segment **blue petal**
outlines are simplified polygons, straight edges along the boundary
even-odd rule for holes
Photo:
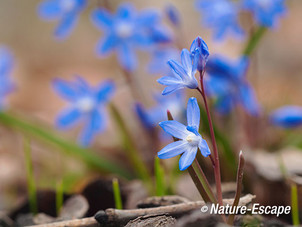
[[[61,129],[65,129],[69,128],[73,126],[79,121],[81,116],[81,112],[77,109],[73,108],[65,110],[64,111],[60,113],[56,121],[56,125]]]
[[[171,121],[167,121],[161,122],[159,123],[160,127],[167,133],[174,137],[181,139],[185,139],[189,133],[184,125],[174,120],[169,120]]]
[[[227,95],[223,97],[219,97],[216,103],[215,104],[215,110],[221,114],[229,114],[233,108],[234,106],[234,101],[231,95]]]
[[[97,9],[92,12],[91,18],[95,26],[101,29],[109,29],[111,28],[113,24],[113,20],[112,15],[108,10],[104,9]]]
[[[88,117],[88,121],[80,135],[79,140],[81,145],[86,146],[90,145],[95,135],[103,131],[106,127],[106,122],[103,116],[97,111],[93,111],[93,113],[89,116]]]
[[[53,84],[53,86],[56,92],[57,92],[64,98],[68,100],[73,101],[77,98],[77,94],[76,90],[73,85],[73,84],[64,80],[60,79],[54,79]]]
[[[192,61],[190,52],[186,49],[183,49],[181,53],[181,61],[184,68],[187,72],[192,72]]]
[[[180,89],[184,88],[184,85],[180,84],[172,86],[170,86],[167,87],[163,90],[162,95],[167,95]]]
[[[182,171],[188,168],[193,162],[196,156],[197,152],[197,147],[193,147],[192,146],[188,147],[189,151],[188,149],[185,153],[183,153],[179,161],[179,169]]]
[[[202,139],[199,144],[198,146],[202,155],[205,157],[209,156],[211,153],[211,152],[207,143],[206,140]]]
[[[169,65],[176,74],[177,77],[178,75],[181,79],[185,80],[186,78],[187,77],[188,77],[187,73],[184,69],[180,64],[173,60],[172,60],[168,61],[168,63]]]
[[[273,124],[284,128],[292,128],[300,126],[302,126],[302,107],[298,106],[285,106],[276,110],[270,115],[270,119]]]
[[[107,55],[114,50],[116,46],[118,41],[116,37],[112,35],[109,35],[109,36],[102,38],[98,43],[96,48],[97,52],[100,56],[105,56]]]
[[[9,76],[10,73],[12,69],[14,61],[12,54],[8,48],[4,47],[0,47],[0,75],[3,79],[4,76]]]
[[[168,159],[176,156],[181,154],[186,151],[190,148],[190,146],[187,142],[181,141],[177,141],[170,144],[165,147],[159,152],[158,153],[158,157],[161,159]]]
[[[157,10],[149,9],[145,9],[147,10],[143,10],[140,12],[139,13],[137,17],[137,23],[142,26],[148,26],[156,24],[158,21],[159,23],[160,16]]]
[[[183,81],[171,76],[165,76],[157,80],[157,82],[163,85],[170,86],[177,85],[181,83],[183,83]]]
[[[97,90],[97,101],[99,102],[106,103],[110,100],[115,89],[115,86],[113,82],[114,81],[108,80],[100,84]]]
[[[135,12],[135,8],[134,8],[133,4],[129,3],[122,3],[119,7],[117,11],[117,16],[121,19],[127,19],[133,16],[134,12]]]
[[[196,98],[192,97],[188,100],[187,109],[187,120],[188,126],[194,126],[198,129],[199,128],[200,118],[200,111]]]
[[[252,87],[247,84],[246,84],[240,88],[241,99],[241,103],[242,105],[248,113],[254,116],[258,116],[260,112],[260,107],[258,103],[254,92],[252,88]]]
[[[135,52],[131,46],[127,44],[123,44],[117,49],[118,51],[118,59],[120,63],[123,67],[126,70],[131,72],[132,71],[136,69],[137,65],[137,59],[135,53]]]
[[[58,18],[61,14],[62,12],[59,3],[59,1],[53,0],[47,0],[43,2],[41,2],[38,6],[38,13],[41,18],[48,20],[50,20]]]
[[[64,16],[61,20],[55,31],[55,34],[56,38],[61,39],[63,39],[67,37],[71,32],[75,26],[78,19],[77,15],[74,13],[70,13],[65,15]]]

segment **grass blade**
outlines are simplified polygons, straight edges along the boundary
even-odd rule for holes
[[[128,179],[132,179],[133,177],[127,170],[123,168],[118,164],[108,159],[103,156],[101,157],[93,153],[93,151],[88,149],[83,148],[71,142],[67,141],[63,139],[55,133],[48,129],[45,129],[27,121],[21,118],[5,112],[0,112],[0,122],[10,127],[29,135],[33,136],[37,139],[55,146],[67,154],[75,156],[79,158],[85,162],[89,166],[96,169],[116,174],[121,177]]]
[[[115,204],[115,208],[118,209],[123,209],[122,206],[122,201],[121,196],[120,189],[119,185],[118,180],[117,178],[113,178],[112,183],[114,198]]]
[[[33,168],[31,156],[31,149],[29,140],[25,139],[24,142],[24,150],[26,169],[27,183],[28,189],[28,193],[29,205],[31,213],[36,214],[38,213],[37,198],[36,186],[33,172]]]

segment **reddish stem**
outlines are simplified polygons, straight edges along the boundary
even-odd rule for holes
[[[203,99],[208,119],[209,126],[212,144],[213,145],[214,161],[214,171],[216,186],[217,196],[218,202],[220,206],[223,206],[222,197],[221,184],[221,180],[220,167],[218,151],[215,136],[212,121],[208,105],[207,100],[205,95],[203,79],[204,74],[204,70],[203,72],[200,72],[200,81],[201,89],[198,87],[197,89],[200,93]]]

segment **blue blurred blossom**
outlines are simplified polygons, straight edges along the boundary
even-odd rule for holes
[[[229,0],[196,0],[196,7],[200,12],[202,17],[202,21],[205,26],[213,30],[213,35],[215,40],[219,41],[225,38],[226,35],[232,35],[236,38],[242,38],[244,34],[243,30],[240,27],[238,23],[238,16],[239,8],[233,1]]]
[[[3,47],[0,47],[0,109],[6,108],[5,107],[5,99],[7,94],[11,92],[14,88],[13,82],[11,80],[11,78],[10,78],[13,67],[14,60],[12,55],[9,49],[5,47],[1,46]]]
[[[283,16],[286,11],[285,2],[284,0],[244,0],[243,4],[243,8],[247,10],[251,11],[257,23],[262,26],[269,27],[276,27],[276,26],[278,22],[277,20],[282,16]]]
[[[159,42],[166,42],[171,40],[170,34],[166,28],[161,23],[161,18],[157,11],[149,9],[138,11],[137,12],[133,5],[129,3],[124,3],[119,6],[115,15],[104,9],[97,9],[92,12],[92,20],[97,27],[105,33],[104,37],[101,39],[97,45],[97,53],[101,56],[106,56],[116,50],[119,62],[124,69],[128,71],[132,71],[136,69],[137,65],[136,49],[148,50],[150,46]]]
[[[173,25],[177,27],[179,26],[181,21],[180,18],[180,14],[178,10],[175,6],[171,4],[167,4],[165,7],[165,12],[167,17]]]
[[[230,62],[228,59],[221,56],[215,56],[208,61],[207,67],[206,69],[209,77],[205,77],[205,89],[207,95],[216,99],[215,106],[217,111],[222,114],[226,114],[230,113],[233,108],[238,104],[242,106],[250,115],[257,116],[260,112],[260,107],[257,101],[254,91],[249,83],[246,78],[246,73],[248,66],[248,58],[243,57],[236,62]]]
[[[110,100],[112,96],[114,89],[114,84],[110,81],[106,81],[100,84],[95,87],[91,87],[82,77],[76,76],[74,81],[69,82],[61,79],[55,79],[53,83],[55,91],[64,99],[70,103],[69,107],[65,109],[61,112],[57,118],[56,125],[61,129],[67,129],[71,127],[80,122],[85,125],[79,138],[80,143],[84,146],[89,145],[92,141],[95,135],[104,131],[107,125],[107,121],[105,111],[105,106]]]
[[[177,92],[172,95],[168,96],[155,96],[155,99],[157,103],[154,107],[147,109],[141,104],[139,103],[136,104],[135,109],[138,116],[143,124],[147,129],[151,129],[157,126],[158,122],[163,121],[168,118],[167,117],[167,111],[168,109],[171,113],[174,119],[182,119],[183,115],[184,97],[184,93],[180,92]]]
[[[183,154],[182,155],[179,161],[179,167],[181,171],[185,170],[191,165],[195,158],[197,153],[198,147],[202,155],[206,157],[211,153],[206,141],[202,137],[199,133],[200,114],[200,110],[196,98],[192,98],[189,99],[187,107],[187,122],[188,126],[183,125],[177,121],[173,120],[161,122],[159,124],[163,129],[167,133],[176,138],[181,140],[172,143],[163,148],[159,153],[158,151],[158,157],[162,159],[166,159],[174,157],[178,155]]]
[[[193,59],[195,59],[196,60],[192,60],[197,62],[197,70],[199,71],[203,71],[205,67],[208,60],[209,52],[208,46],[207,45],[204,40],[200,37],[197,37],[192,43],[190,49],[191,54]]]
[[[300,126],[302,126],[302,107],[300,106],[285,106],[278,109],[271,113],[270,118],[271,122],[275,125],[285,128],[292,128]]]
[[[181,53],[181,64],[173,60],[168,61],[169,66],[170,66],[173,71],[172,75],[165,76],[156,81],[161,84],[167,86],[161,94],[166,95],[186,87],[191,89],[195,89],[198,87],[198,83],[195,77],[195,74],[197,70],[197,58],[193,58],[193,61],[191,55],[191,54],[187,49],[183,49]]]
[[[180,51],[178,49],[170,47],[160,47],[161,46],[154,48],[154,49],[151,53],[151,59],[148,66],[148,71],[152,74],[161,74],[163,75],[171,73],[171,71],[169,65],[167,64],[169,60],[173,59],[174,60],[178,60],[180,55]]]
[[[59,21],[58,25],[55,30],[55,37],[59,39],[63,39],[67,37],[71,32],[75,26],[78,20],[80,13],[85,9],[87,2],[86,0],[45,0],[39,4],[38,9],[38,13],[41,18],[45,20],[57,20]]]

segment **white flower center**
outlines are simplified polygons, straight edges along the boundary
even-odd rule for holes
[[[86,97],[82,98],[78,100],[76,106],[77,104],[77,106],[81,111],[85,113],[90,112],[92,111],[95,105],[95,101],[91,98],[89,97]]]
[[[128,22],[119,22],[116,26],[116,32],[119,37],[123,38],[127,38],[131,36],[133,32],[133,26]]]
[[[186,137],[186,141],[192,146],[198,146],[199,143],[201,138],[199,137],[201,136],[196,136],[195,134],[191,133]]]
[[[60,3],[60,5],[63,10],[63,11],[67,12],[72,10],[74,8],[75,4],[75,0],[61,0]]]

